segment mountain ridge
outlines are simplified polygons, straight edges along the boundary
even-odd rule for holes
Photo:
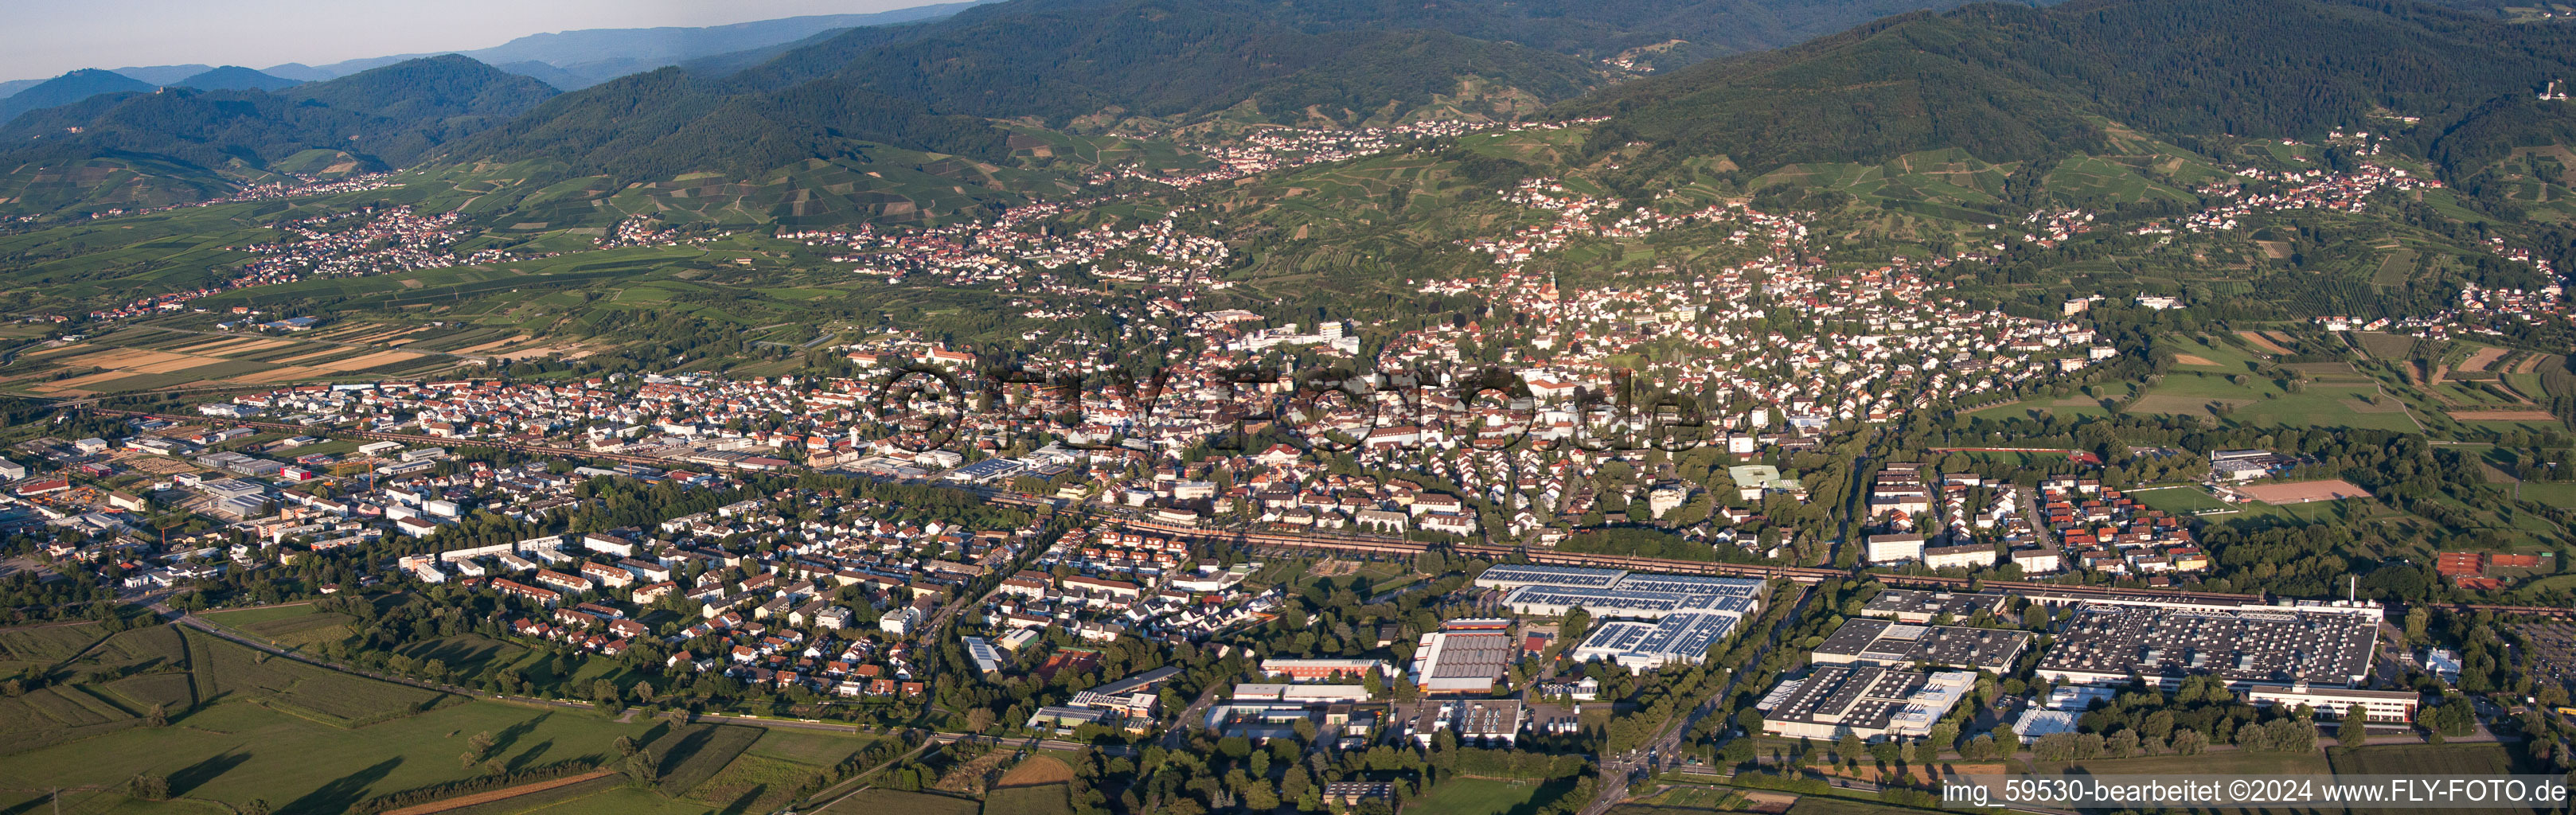
[[[2088,148],[2099,138],[2083,117],[2093,114],[2158,134],[2292,135],[2360,125],[2384,108],[2442,123],[2496,96],[2535,90],[2550,76],[2576,72],[2576,31],[2507,26],[2428,4],[2371,0],[2177,0],[2153,4],[2107,0],[2079,0],[2047,9],[1984,3],[1947,12],[1902,15],[1777,51],[1720,59],[1560,105],[1558,116],[1613,116],[1590,145],[1595,155],[1632,141],[1650,142],[1666,154],[1724,154],[1751,173],[1803,161],[1874,161],[1926,149],[1962,146],[1986,161],[2008,161]],[[2278,22],[2247,26],[2242,17]],[[2136,81],[2150,71],[2158,82]]]
[[[29,111],[77,102],[101,94],[154,90],[155,85],[103,69],[79,69],[36,84],[0,100],[0,125],[5,125]]]

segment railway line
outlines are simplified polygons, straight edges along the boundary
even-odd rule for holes
[[[1375,557],[1414,557],[1438,547],[1461,556],[1497,561],[1517,556],[1529,563],[1652,572],[1787,580],[1808,585],[1864,575],[1859,569],[1717,562],[1592,553],[1578,553],[1491,544],[1434,543],[1355,533],[1321,532],[1290,533],[1224,529],[1170,523],[1074,507],[1058,499],[1008,491],[974,490],[994,503],[1055,511],[1073,509],[1102,522],[1192,541],[1227,544],[1258,550],[1327,552]],[[532,454],[570,456],[662,467],[681,465],[744,473],[765,471],[717,463],[683,462],[662,458],[524,443],[341,429],[322,429],[293,424],[145,412],[81,406],[76,409],[107,415],[151,418],[183,422],[215,422],[286,432],[336,435],[420,445],[485,447]],[[2005,591],[2042,599],[2145,598],[2237,604],[2265,602],[2264,595],[2174,589],[1995,580],[1937,575],[1876,574],[1871,577],[1889,586],[1951,591],[1982,590]],[[2444,609],[2576,619],[2576,609],[2539,606],[2452,603],[2433,605]]]

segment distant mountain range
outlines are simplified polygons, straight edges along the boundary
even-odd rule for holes
[[[227,167],[259,172],[296,153],[319,149],[348,153],[354,161],[379,169],[411,163],[447,143],[508,120],[558,93],[551,86],[462,57],[450,55],[404,62],[335,79],[278,89],[197,89],[177,86],[92,95],[74,103],[34,110],[0,128],[0,167],[68,164],[106,155],[145,156],[207,170]],[[235,68],[234,76],[257,73]]]
[[[938,19],[990,0],[973,0],[916,7],[878,13],[806,16],[698,28],[672,27],[621,29],[595,29],[528,35],[495,47],[453,52],[509,71],[545,80],[563,90],[573,90],[613,78],[699,58],[790,43],[835,30]],[[433,54],[422,53],[362,59],[312,67],[315,72],[335,77]]]
[[[110,71],[95,69],[80,69],[30,86],[0,100],[0,124],[4,124],[30,110],[65,105],[103,94],[153,90],[157,85]]]
[[[55,78],[0,81],[0,124],[28,110],[66,104],[97,94],[175,86],[215,89],[274,89],[343,76],[443,53],[454,53],[567,90],[583,88],[614,77],[731,53],[774,49],[841,29],[935,20],[990,0],[969,0],[866,14],[805,16],[698,28],[677,27],[580,30],[524,36],[496,47],[454,52],[436,52],[358,59],[320,66],[286,63],[255,71],[237,66],[173,65],[80,70]]]
[[[411,60],[317,83],[279,84],[342,67],[214,68],[179,79],[200,89],[143,94],[156,86],[111,71],[75,71],[0,101],[0,175],[106,159],[145,160],[199,188],[312,163],[296,154],[327,149],[368,168],[482,162],[543,164],[531,189],[580,176],[619,186],[708,172],[743,180],[810,163],[862,165],[890,152],[931,156],[908,161],[1010,167],[1034,129],[1088,136],[1259,124],[1389,124],[1417,116],[1515,118],[1607,116],[1586,145],[1556,160],[1615,161],[1636,181],[1670,181],[1689,160],[1717,157],[1748,177],[1803,162],[1870,162],[1951,147],[1988,162],[2041,161],[2100,150],[2115,131],[2165,138],[2309,135],[2399,111],[2424,118],[2408,150],[2460,167],[2576,130],[2569,116],[2526,99],[2553,78],[2576,77],[2576,28],[2504,24],[2491,15],[2402,0],[2082,0],[2051,6],[1986,3],[1944,10],[1909,10],[1916,0],[1005,0],[907,11],[939,18],[855,27],[690,60],[559,94],[530,73],[454,55]],[[485,55],[597,58],[616,41],[659,56],[760,41],[852,17],[709,29],[582,32],[521,40]]]

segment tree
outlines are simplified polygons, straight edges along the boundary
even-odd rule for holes
[[[2196,730],[2185,729],[2175,731],[2172,736],[2172,747],[2175,753],[2182,755],[2196,755],[2202,752],[2208,743],[2208,737]]]
[[[970,709],[967,713],[967,726],[970,732],[981,733],[991,728],[995,722],[996,716],[989,708],[977,707]]]
[[[2369,740],[2366,727],[2367,717],[2367,709],[2362,704],[2353,704],[2347,708],[2339,724],[2338,741],[2343,747],[2354,748],[2365,746]]]
[[[147,726],[155,728],[165,727],[168,723],[167,710],[163,703],[154,703],[148,712],[146,722]]]
[[[658,783],[659,761],[648,752],[638,752],[625,757],[621,765],[622,772],[629,777],[630,783],[641,788],[649,788]],[[909,770],[899,769],[895,773],[902,778],[909,779]]]
[[[591,695],[592,699],[600,710],[613,712],[623,708],[622,696],[612,681],[602,678],[594,682]]]
[[[1758,754],[1751,738],[1737,738],[1727,742],[1719,751],[1720,758],[1727,766],[1737,766],[1754,760]]]
[[[2131,757],[2138,754],[2142,742],[2137,731],[2133,728],[2120,730],[2104,742],[2104,750],[2107,757],[2117,759]]]
[[[2040,761],[2057,762],[2067,761],[2075,758],[2077,735],[2071,732],[2048,733],[2038,738],[2032,745],[2034,757]]]
[[[2273,750],[2291,752],[2310,752],[2316,748],[2316,731],[2313,723],[2304,719],[2286,718],[2273,721],[2266,729],[2265,739]]]
[[[621,735],[614,740],[613,745],[621,757],[634,755],[638,748],[631,736]]]
[[[1981,734],[1970,740],[1962,751],[1967,757],[1983,759],[1996,757],[1997,744],[1994,738],[1990,735]]]
[[[129,794],[135,798],[153,801],[167,800],[170,796],[170,782],[166,776],[144,774],[135,776],[129,781]]]

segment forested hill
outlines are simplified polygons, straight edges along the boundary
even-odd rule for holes
[[[345,150],[395,167],[416,160],[433,148],[520,114],[554,94],[554,90],[532,79],[505,73],[462,57],[449,56],[410,61],[323,82],[303,84],[274,93],[254,90],[200,91],[186,88],[95,96],[73,104],[33,111],[0,129],[0,167],[71,162],[102,155],[158,157],[210,169],[239,161],[255,168],[307,149]]]
[[[718,171],[741,177],[810,158],[856,158],[870,142],[995,160],[1007,154],[1006,134],[980,118],[936,115],[916,101],[882,95],[832,79],[818,79],[764,95],[734,94],[675,67],[614,80],[554,99],[518,119],[447,152],[451,158],[552,159],[565,161],[574,172],[636,179],[664,177],[690,171]]]
[[[1389,110],[1411,110],[1458,90],[1464,78],[1517,100],[1554,101],[1571,98],[1618,77],[1599,62],[1630,49],[1650,49],[1635,62],[1678,64],[1698,56],[1784,44],[1936,0],[1602,0],[1486,0],[1258,2],[1251,0],[1014,0],[971,8],[939,22],[855,29],[740,71],[718,60],[680,74],[631,76],[576,92],[454,151],[457,158],[563,157],[583,169],[635,177],[711,169],[739,173],[761,170],[760,162],[841,155],[877,143],[992,159],[1001,134],[955,118],[1032,119],[1057,128],[1095,114],[1180,121],[1230,110],[1284,123],[1326,118],[1353,125]],[[735,145],[751,145],[748,156],[728,154]]]
[[[2374,111],[2424,117],[2416,137],[2430,141],[2477,109],[2509,95],[2531,95],[2552,78],[2576,76],[2576,32],[2561,26],[2506,25],[2485,17],[2402,0],[2082,0],[2046,9],[1993,4],[1897,17],[1783,50],[1715,60],[1563,105],[1563,114],[1615,116],[1593,139],[1596,151],[1645,140],[1668,156],[1725,154],[1749,172],[1809,161],[1876,161],[1918,150],[1958,146],[1987,161],[2011,161],[2096,148],[2101,137],[2088,115],[2165,135],[2313,136],[2335,127],[2365,127]]]
[[[41,82],[0,99],[0,125],[4,125],[26,112],[46,107],[66,104],[101,94],[151,90],[153,85],[105,70],[83,69]]]
[[[1295,120],[1311,107],[1351,123],[1390,104],[1409,108],[1455,90],[1462,77],[1473,76],[1550,101],[1571,97],[1599,81],[1595,71],[1576,57],[1429,31],[1314,30],[1223,0],[1055,0],[980,7],[958,20],[926,26],[858,30],[731,76],[715,77],[674,70],[622,78],[568,95],[456,151],[456,158],[561,157],[586,170],[644,177],[710,169],[745,174],[809,157],[831,158],[876,142],[936,152],[996,159],[1003,149],[1002,133],[983,120],[1032,117],[1054,125],[1105,111],[1162,118],[1207,114],[1250,101],[1277,118]]]

